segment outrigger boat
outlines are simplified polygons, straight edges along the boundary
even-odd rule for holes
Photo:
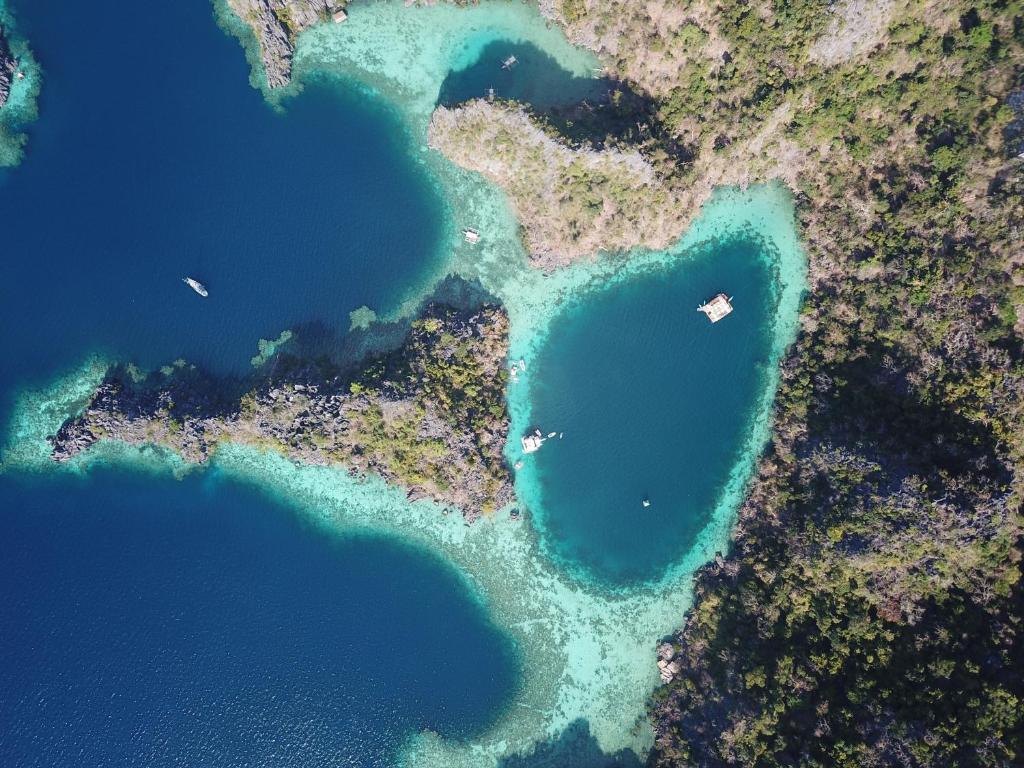
[[[208,297],[208,292],[205,286],[198,281],[190,277],[186,277],[182,280],[198,294],[203,297]]]

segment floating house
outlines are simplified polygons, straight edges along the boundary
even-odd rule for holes
[[[723,293],[720,293],[704,304],[698,307],[698,311],[705,313],[711,322],[715,323],[722,319],[733,311],[730,297]]]
[[[538,451],[542,446],[545,440],[540,430],[538,429],[532,433],[521,437],[521,443],[524,453],[532,453]]]
[[[347,20],[347,14],[345,10],[338,8],[332,15],[333,22],[337,24],[343,22]]]

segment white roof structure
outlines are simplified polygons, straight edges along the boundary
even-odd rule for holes
[[[698,307],[698,311],[704,312],[712,323],[717,322],[732,312],[733,308],[730,298],[725,293],[720,293],[709,301]]]

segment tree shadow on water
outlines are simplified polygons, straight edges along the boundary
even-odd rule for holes
[[[642,768],[645,764],[632,750],[624,749],[612,754],[604,753],[590,731],[588,722],[582,719],[572,722],[556,739],[537,743],[528,755],[517,755],[507,758],[500,763],[500,768]]]
[[[499,100],[510,100],[527,106],[531,112],[544,118],[551,126],[572,143],[586,143],[599,150],[615,142],[642,144],[653,139],[677,162],[687,162],[693,159],[693,149],[680,144],[672,132],[663,125],[658,115],[659,105],[653,98],[635,91],[626,83],[606,75],[579,77],[561,67],[557,60],[532,44],[495,41],[484,47],[477,61],[464,69],[451,71],[442,83],[437,101],[437,106],[454,107],[465,102],[490,95]],[[506,68],[502,65],[511,55],[517,63]]]

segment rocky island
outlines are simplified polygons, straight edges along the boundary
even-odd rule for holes
[[[54,461],[66,462],[102,439],[164,447],[193,465],[205,462],[226,441],[279,452],[299,463],[341,466],[353,473],[374,473],[407,489],[411,498],[430,498],[442,504],[459,508],[468,521],[508,504],[513,498],[511,479],[502,454],[509,425],[503,394],[508,374],[506,369],[508,320],[503,310],[489,304],[470,312],[432,303],[412,324],[405,342],[396,350],[368,361],[352,373],[323,360],[313,361],[279,352],[267,374],[241,388],[180,364],[140,379],[124,366],[112,367],[80,416],[67,421],[51,439]]]
[[[17,63],[11,51],[4,27],[0,23],[0,109],[5,105],[10,94],[12,84],[16,71]]]
[[[328,20],[341,11],[348,0],[228,0],[228,4],[234,13],[251,28],[256,37],[268,87],[275,88],[286,86],[291,80],[291,70],[295,39],[300,32],[319,22]]]

